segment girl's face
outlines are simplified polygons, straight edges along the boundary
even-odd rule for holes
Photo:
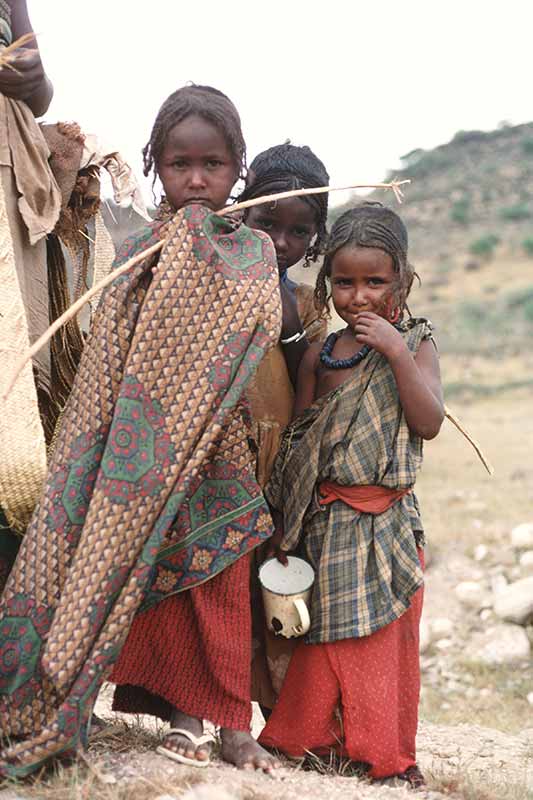
[[[289,198],[280,201],[251,208],[246,217],[246,224],[250,227],[266,232],[271,238],[274,244],[279,271],[283,272],[303,258],[317,230],[315,214],[310,206],[299,198]]]
[[[394,288],[397,278],[391,256],[379,248],[346,245],[338,250],[333,257],[330,276],[332,301],[339,316],[350,325],[353,324],[354,316],[364,311],[371,312],[388,319],[394,304]]]
[[[190,203],[198,202],[215,211],[224,207],[238,175],[234,157],[222,133],[216,126],[197,115],[190,115],[171,129],[167,137],[159,159],[156,165],[156,169],[163,186],[167,199],[173,208],[177,210]]]

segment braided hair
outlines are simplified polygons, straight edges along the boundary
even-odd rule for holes
[[[296,146],[287,142],[272,147],[258,154],[251,163],[249,170],[249,180],[238,200],[242,201],[266,195],[303,188],[313,188],[329,185],[329,175],[323,163],[308,146]],[[317,231],[316,239],[308,249],[305,258],[305,265],[308,266],[310,261],[315,261],[322,251],[327,237],[328,192],[298,198],[308,204],[315,215]]]
[[[315,290],[315,306],[324,316],[329,316],[329,302],[331,295],[328,291],[327,280],[330,279],[333,259],[336,253],[345,246],[378,248],[392,257],[394,271],[397,277],[393,287],[395,299],[401,316],[407,307],[406,301],[411,289],[414,278],[417,274],[407,258],[408,244],[408,236],[406,227],[398,215],[390,209],[377,202],[365,202],[348,210],[341,215],[334,224],[328,241],[322,266],[318,275]]]
[[[167,137],[173,127],[192,115],[199,116],[216,127],[221,132],[232,155],[239,178],[243,178],[246,166],[246,147],[241,127],[240,117],[233,103],[224,93],[210,86],[191,84],[178,89],[165,100],[158,113],[152,129],[150,139],[143,149],[143,172],[146,177],[152,170],[157,171],[157,165],[163,151]]]

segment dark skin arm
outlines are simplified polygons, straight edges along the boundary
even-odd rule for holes
[[[360,345],[367,344],[386,357],[394,374],[400,400],[408,426],[412,432],[427,440],[434,438],[439,432],[444,416],[444,406],[438,358],[434,344],[427,339],[422,342],[416,356],[411,353],[400,333],[386,320],[372,312],[364,312],[355,316],[351,326],[355,334],[355,338]]]
[[[314,402],[316,386],[316,373],[321,344],[314,342],[308,345],[299,366],[293,417],[297,416]],[[275,532],[269,541],[268,556],[274,556],[283,564],[287,564],[287,553],[280,548],[283,537],[283,518],[281,513],[275,509],[271,508],[271,513],[275,528]]]
[[[25,102],[36,117],[43,115],[49,107],[53,94],[53,87],[45,73],[36,41],[32,41],[13,53],[10,59],[10,63],[17,71],[4,67],[0,69],[0,93],[17,100],[21,100]],[[12,16],[12,32],[14,41],[27,33],[34,33],[29,19],[26,0],[8,0]]]
[[[293,419],[302,414],[306,409],[312,405],[317,396],[317,371],[319,356],[322,346],[319,342],[314,342],[308,346],[300,364],[294,405],[293,410]]]
[[[282,322],[281,339],[289,338],[303,330],[303,326],[299,316],[296,298],[294,294],[286,283],[280,281],[280,291],[282,306]],[[281,344],[291,382],[296,389],[299,365],[309,345],[305,336],[304,338],[297,342],[288,344]]]

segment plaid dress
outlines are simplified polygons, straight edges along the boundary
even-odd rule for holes
[[[345,383],[320,399],[286,430],[266,495],[272,505],[283,513],[284,527],[283,550],[298,550],[316,569],[308,643],[322,643],[369,635],[398,618],[409,607],[411,595],[424,583],[416,548],[425,541],[416,496],[410,491],[385,512],[377,515],[360,513],[339,500],[323,508],[317,501],[318,484],[326,480],[345,486],[364,485],[401,489],[412,487],[422,460],[422,438],[410,432],[402,410],[393,373],[385,357],[376,351],[371,351]],[[430,323],[423,319],[412,319],[403,325],[402,335],[414,355],[423,340],[432,337]]]

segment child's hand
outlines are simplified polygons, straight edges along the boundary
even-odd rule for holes
[[[390,322],[377,314],[370,312],[363,312],[354,316],[354,321],[350,324],[359,343],[368,345],[385,356],[389,360],[405,352],[406,346],[405,342],[398,330],[394,328]]]
[[[272,518],[275,526],[275,532],[268,542],[267,557],[275,557],[281,563],[286,566],[288,564],[287,553],[280,548],[284,533],[283,529],[282,516],[277,510],[271,509]]]

